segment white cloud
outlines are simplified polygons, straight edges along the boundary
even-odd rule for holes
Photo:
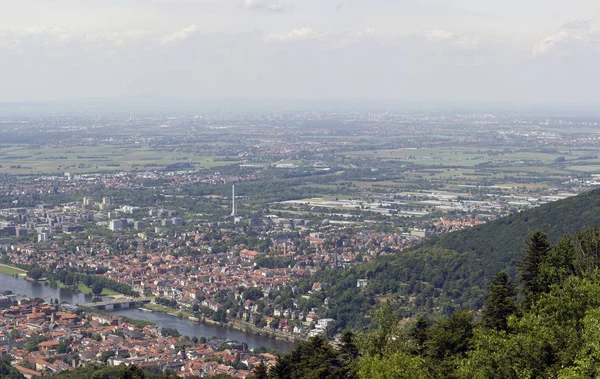
[[[313,40],[318,41],[321,48],[325,49],[332,48],[344,48],[365,41],[375,41],[383,46],[390,48],[404,45],[410,40],[416,41],[424,46],[428,45],[434,47],[438,50],[442,49],[462,52],[469,51],[476,51],[482,47],[482,40],[469,36],[456,34],[442,29],[437,29],[393,36],[380,33],[373,28],[365,28],[359,31],[317,31],[310,27],[304,26],[285,33],[274,33],[267,35],[266,40],[270,42],[291,42]]]
[[[135,30],[108,32],[91,32],[85,33],[68,30],[63,28],[49,27],[42,25],[37,26],[31,26],[15,30],[0,32],[0,48],[5,50],[12,54],[19,54],[34,51],[53,51],[53,54],[58,55],[62,53],[64,47],[69,44],[76,45],[84,51],[88,52],[92,50],[110,49],[111,51],[130,47],[136,43],[149,44],[156,44],[157,37],[152,35],[146,31]]]
[[[344,48],[354,44],[369,40],[374,40],[378,35],[374,28],[366,28],[358,32],[341,32],[324,35],[328,40],[331,46],[335,48]]]
[[[267,36],[267,40],[272,41],[286,42],[289,41],[298,41],[318,38],[320,36],[312,28],[308,27],[302,27],[293,30],[287,33],[279,34],[271,34]]]
[[[427,31],[423,35],[429,39],[434,40],[438,39],[447,40],[453,38],[454,36],[452,33],[441,29],[437,29],[433,30]]]
[[[365,28],[357,32],[342,31],[326,32],[318,32],[310,27],[301,27],[286,33],[274,33],[267,35],[266,40],[270,42],[288,42],[312,40],[318,40],[320,43],[322,48],[342,48],[367,40],[373,40],[378,36],[376,30],[372,28]]]
[[[479,39],[464,35],[458,35],[443,29],[436,29],[432,30],[428,30],[422,33],[422,36],[426,38],[429,42],[436,43],[443,43],[453,48],[461,50],[470,50],[474,49],[478,47],[480,43]]]
[[[166,35],[162,40],[163,43],[171,43],[185,40],[187,39],[195,33],[197,32],[197,29],[195,25],[191,25],[180,29],[180,30],[170,34]]]
[[[277,0],[242,0],[243,6],[250,9],[263,9],[277,12],[281,12],[285,10],[285,7]]]
[[[600,53],[600,26],[590,20],[575,20],[575,21],[565,24],[555,33],[543,39],[533,47],[532,54],[535,57],[548,56],[550,55],[559,56],[574,56]]]

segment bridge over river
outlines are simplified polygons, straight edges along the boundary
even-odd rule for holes
[[[82,304],[79,305],[82,307],[92,308],[96,309],[109,311],[117,309],[121,309],[132,308],[138,307],[140,303],[148,303],[152,300],[149,298],[137,298],[122,297],[111,300],[101,302],[97,302]]]

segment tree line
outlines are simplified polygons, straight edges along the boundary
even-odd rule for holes
[[[516,281],[505,271],[498,272],[491,281],[486,299],[480,312],[467,309],[458,310],[451,315],[435,319],[422,315],[414,319],[412,323],[404,326],[393,302],[385,303],[374,313],[375,330],[356,334],[345,331],[335,348],[322,336],[301,343],[290,353],[280,355],[276,365],[270,369],[260,365],[254,371],[256,379],[311,378],[563,378],[597,378],[600,374],[600,278],[600,230],[593,227],[564,237],[554,244],[540,231],[532,232],[525,250],[518,261]]]
[[[497,272],[504,271],[513,278],[518,274],[516,264],[525,248],[529,231],[538,229],[546,231],[549,242],[557,243],[565,233],[574,233],[590,225],[600,225],[600,189],[570,198],[551,203],[479,226],[444,235],[426,241],[412,249],[376,258],[366,263],[342,269],[324,270],[316,273],[312,281],[331,284],[324,293],[330,300],[324,316],[336,319],[335,331],[346,329],[365,330],[370,327],[370,319],[362,316],[367,312],[371,315],[380,298],[393,298],[402,317],[412,317],[424,313],[437,313],[447,316],[460,309],[480,309],[483,305],[489,285]],[[356,287],[357,279],[368,279],[368,287],[360,291]]]
[[[86,273],[80,273],[64,270],[49,271],[36,266],[35,267],[27,268],[28,276],[35,280],[46,278],[50,285],[56,285],[57,280],[69,287],[76,288],[80,282],[91,288],[93,293],[96,295],[100,295],[105,288],[126,295],[136,297],[140,295],[129,285],[98,275]]]

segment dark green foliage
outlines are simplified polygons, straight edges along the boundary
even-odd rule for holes
[[[485,327],[500,330],[507,330],[508,327],[507,322],[508,317],[516,312],[518,307],[514,300],[516,293],[516,288],[510,281],[509,275],[504,272],[499,272],[491,282],[490,293],[484,304],[482,322]]]
[[[260,299],[263,298],[263,293],[261,289],[255,287],[251,287],[244,291],[243,296],[244,300],[250,300],[255,301]]]
[[[348,368],[346,364],[340,360],[339,354],[328,342],[324,337],[316,336],[305,342],[300,342],[292,352],[280,356],[275,366],[270,369],[269,378],[274,379],[303,379],[348,378]]]
[[[41,268],[37,267],[35,267],[28,271],[28,276],[35,280],[39,280],[43,276],[44,272]]]
[[[65,372],[50,377],[56,379],[78,379],[82,378],[95,379],[177,379],[178,377],[176,373],[172,371],[163,372],[159,370],[156,371],[143,369],[137,366],[115,366],[97,365],[93,364],[78,369],[74,371]]]
[[[97,282],[93,284],[92,288],[92,292],[94,295],[99,296],[102,292],[104,288],[102,284],[98,282]]]
[[[415,341],[417,351],[421,353],[423,349],[428,338],[427,333],[428,335],[429,325],[426,319],[421,315],[417,320],[413,327],[410,334],[411,338]]]
[[[340,341],[342,345],[340,351],[343,356],[347,357],[348,360],[352,360],[357,358],[359,353],[357,347],[355,343],[355,337],[354,333],[350,330],[345,330],[342,335]]]
[[[268,377],[268,367],[263,363],[265,362],[262,362],[257,366],[253,369],[254,379],[267,379]]]
[[[181,336],[179,332],[176,328],[172,328],[164,327],[162,329],[162,335],[165,336],[170,336],[175,338],[179,338]]]
[[[576,274],[578,270],[575,267],[575,250],[570,236],[565,236],[548,252],[539,266],[537,280],[540,291],[547,292],[550,290],[550,286],[562,283],[570,276]]]
[[[65,340],[61,342],[60,342],[57,348],[57,353],[62,354],[66,354],[70,352],[72,350],[70,346],[71,342],[72,342],[70,338],[69,338]]]
[[[106,363],[108,359],[115,356],[116,354],[117,353],[113,350],[109,350],[102,352],[100,358],[98,359],[104,363]]]
[[[449,317],[438,318],[430,327],[424,317],[407,327],[401,327],[396,303],[385,303],[376,310],[374,319],[377,330],[358,335],[357,351],[347,344],[352,338],[344,336],[338,354],[321,339],[302,343],[291,353],[281,357],[271,373],[271,378],[334,377],[341,363],[351,368],[345,375],[362,379],[413,378],[486,378],[509,379],[532,378],[592,378],[600,376],[600,331],[600,259],[600,231],[596,228],[589,228],[584,231],[564,238],[550,249],[540,248],[547,246],[540,232],[532,241],[533,248],[525,253],[530,255],[528,273],[537,273],[522,284],[535,292],[527,308],[519,310],[513,299],[515,290],[507,273],[501,271],[493,279],[483,312],[482,323],[475,323],[472,311],[464,310],[456,311]]]
[[[463,310],[454,313],[450,318],[443,318],[439,320],[429,329],[427,337],[425,353],[431,357],[440,360],[450,356],[455,356],[464,354],[469,350],[471,339],[473,336],[473,313],[469,311]]]
[[[517,264],[519,271],[520,278],[523,284],[524,306],[529,306],[543,290],[542,286],[538,279],[538,276],[541,264],[551,247],[546,235],[537,229],[532,234],[524,256]]]
[[[342,366],[336,369],[336,374],[342,374],[346,376],[346,378],[357,378],[356,368],[357,370],[356,361],[359,357],[359,350],[357,346],[356,336],[351,330],[345,330],[342,334],[340,341],[341,345],[339,351],[338,359]]]
[[[574,235],[572,240],[574,251],[573,257],[576,270],[583,275],[590,273],[600,266],[600,230],[595,227],[591,227],[582,232],[579,232]]]
[[[10,362],[13,360],[13,357],[9,355],[5,355],[0,358],[0,378],[7,379],[25,379],[23,375],[20,374],[18,370],[11,366]]]
[[[401,300],[397,305],[404,317],[435,311],[446,315],[463,308],[478,310],[482,308],[491,279],[500,271],[505,271],[513,278],[517,277],[517,262],[523,258],[523,253],[528,247],[528,239],[534,230],[544,230],[548,237],[546,241],[549,245],[558,241],[566,233],[574,233],[591,225],[600,225],[600,189],[551,203],[479,226],[452,233],[427,241],[413,249],[397,254],[379,257],[369,262],[346,269],[319,271],[313,280],[333,284],[324,292],[331,300],[327,316],[336,319],[335,329],[339,332],[346,328],[359,331],[368,329],[370,321],[364,314],[371,314],[378,303],[376,296],[391,294]],[[600,248],[597,254],[583,255],[574,251],[574,255],[582,255],[581,264],[594,266],[600,258]],[[361,290],[356,288],[356,279],[368,279],[368,288]],[[535,280],[531,278],[534,291],[543,291],[543,283],[534,284]],[[411,296],[415,301],[407,301]]]

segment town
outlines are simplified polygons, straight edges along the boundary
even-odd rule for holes
[[[598,184],[600,166],[594,153],[600,140],[590,129],[597,120],[540,120],[529,116],[376,114],[345,113],[299,114],[237,114],[120,119],[112,117],[90,120],[85,118],[4,120],[0,132],[4,142],[0,149],[0,272],[22,280],[94,296],[89,302],[67,304],[9,290],[2,299],[0,346],[16,360],[12,363],[28,378],[68,370],[93,362],[168,368],[183,376],[227,375],[246,378],[259,363],[273,365],[276,356],[262,349],[249,349],[244,341],[183,335],[160,325],[132,320],[153,313],[167,314],[181,322],[203,324],[295,343],[319,334],[336,341],[350,322],[331,305],[339,301],[330,291],[326,272],[359,266],[380,256],[400,254],[430,239],[575,195]],[[376,302],[368,276],[353,277],[353,296],[365,296]],[[405,307],[444,307],[443,298],[428,302],[399,296]],[[121,303],[133,308],[125,317],[120,313]]]
[[[222,374],[238,377],[250,376],[252,368],[260,364],[274,364],[276,357],[268,353],[251,353],[245,344],[217,339],[210,340],[184,337],[155,325],[141,325],[116,316],[82,312],[72,305],[47,303],[10,294],[0,296],[0,302],[3,308],[0,314],[0,343],[7,346],[2,352],[12,354],[15,367],[27,378],[39,377],[43,374],[55,374],[94,362],[103,362],[110,365],[133,364],[143,367],[159,367],[176,371],[182,376],[211,376]]]

